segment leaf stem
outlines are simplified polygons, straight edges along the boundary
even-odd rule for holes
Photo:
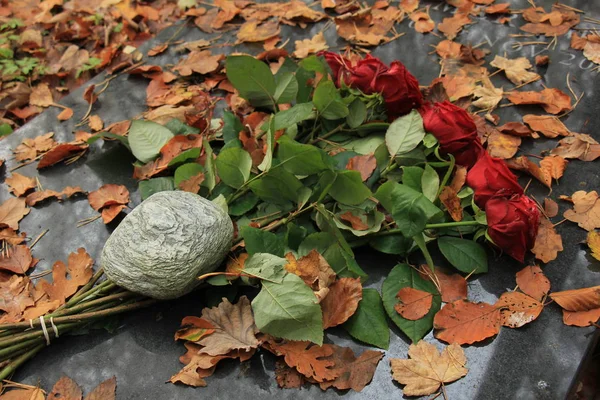
[[[425,258],[427,264],[432,272],[435,273],[435,266],[432,258],[427,248],[427,247],[426,243],[424,239],[424,235],[421,233],[419,234],[414,236],[413,239],[423,254]]]
[[[453,155],[449,154],[450,160],[449,164],[448,169],[441,182],[436,196],[436,200],[438,200],[441,193],[444,188],[447,184],[451,176],[455,166],[455,159]]]
[[[7,365],[0,371],[0,381],[5,379],[9,376],[20,366],[25,362],[36,354],[45,347],[43,343],[34,347],[30,350],[20,356],[12,361]]]

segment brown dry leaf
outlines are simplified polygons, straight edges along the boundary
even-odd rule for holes
[[[518,328],[536,319],[540,314],[544,307],[542,303],[535,299],[522,293],[514,291],[503,293],[496,303],[495,306],[501,309],[502,321],[502,325],[512,328]]]
[[[67,198],[77,194],[84,194],[86,193],[82,188],[78,187],[68,187],[63,188],[63,191],[59,192],[52,190],[47,189],[42,191],[37,191],[27,195],[26,200],[26,204],[31,207],[36,205],[38,203],[48,199],[53,198],[59,201],[63,201],[63,196]]]
[[[333,355],[334,351],[333,345],[327,344],[320,346],[315,345],[307,341],[279,341],[269,340],[262,344],[268,350],[279,356],[284,356],[285,361],[288,366],[296,368],[296,370],[307,378],[312,379],[318,382],[331,381],[337,378],[341,371],[335,370],[335,363],[331,356]]]
[[[14,389],[9,391],[5,393],[0,396],[0,400],[45,400],[44,391],[40,388],[35,388],[31,389]]]
[[[200,186],[205,179],[205,174],[201,172],[195,175],[194,175],[188,179],[183,181],[179,183],[178,187],[180,190],[197,194],[200,190]]]
[[[239,350],[248,352],[258,347],[259,342],[255,336],[258,331],[255,324],[250,302],[246,296],[242,296],[236,304],[232,304],[225,297],[217,307],[211,308],[206,308],[202,310],[202,318],[215,327],[215,332],[210,335],[203,337],[197,342],[204,347],[201,352],[213,356],[225,355],[234,350]]]
[[[504,71],[509,80],[516,85],[520,85],[526,82],[530,82],[540,78],[539,74],[526,70],[532,67],[531,63],[525,57],[521,57],[514,59],[510,59],[496,55],[493,61],[490,62],[490,65]]]
[[[360,172],[362,181],[366,181],[371,176],[375,169],[377,165],[377,161],[373,154],[366,155],[358,155],[350,158],[346,166],[346,170],[355,170]]]
[[[93,132],[97,132],[102,130],[104,126],[104,124],[101,118],[97,115],[93,115],[91,116],[90,116],[88,121],[88,125]]]
[[[74,157],[78,157],[85,153],[89,147],[89,145],[85,143],[63,143],[53,148],[44,154],[37,165],[37,170],[42,169],[53,165],[64,160]]]
[[[419,8],[419,0],[400,0],[400,4],[399,5],[402,11],[406,13],[410,13],[414,11]]]
[[[504,94],[503,90],[493,87],[477,86],[473,92],[473,95],[479,99],[472,102],[472,106],[473,105],[479,108],[486,109],[492,109],[496,108],[499,103],[502,99]]]
[[[108,224],[114,220],[126,207],[125,205],[117,204],[113,204],[103,208],[100,212],[101,212],[101,216],[104,224]]]
[[[37,186],[37,182],[35,178],[25,176],[18,173],[13,173],[10,177],[5,179],[5,183],[9,186],[9,191],[15,195],[15,196],[20,197],[30,190],[35,188]]]
[[[0,309],[8,313],[2,317],[2,322],[17,322],[23,319],[21,315],[26,308],[35,305],[34,300],[31,295],[31,283],[28,277],[24,276],[12,275],[8,281],[0,282]]]
[[[351,348],[331,345],[334,351],[331,357],[334,361],[335,365],[333,369],[338,376],[333,380],[321,382],[319,387],[323,390],[333,387],[339,390],[346,390],[351,389],[357,392],[361,392],[372,380],[376,369],[380,361],[383,357],[384,353],[380,351],[366,350],[357,358]]]
[[[170,378],[170,382],[175,383],[182,383],[190,386],[199,387],[203,387],[207,386],[206,382],[203,378],[210,376],[214,373],[216,364],[221,360],[227,358],[235,358],[242,355],[241,353],[215,357],[205,354],[200,353],[202,347],[192,342],[186,342],[185,346],[188,351],[186,354],[180,357],[180,361],[184,364],[187,364],[179,372]],[[253,354],[253,352],[248,354]]]
[[[32,88],[32,93],[31,91],[29,102],[31,106],[47,107],[51,106],[54,102],[53,97],[48,84],[44,83],[41,83],[36,86]]]
[[[264,23],[262,23],[255,21],[247,21],[240,27],[237,33],[237,38],[239,43],[246,42],[261,42],[276,36],[280,34],[280,28],[278,20],[271,20]]]
[[[457,192],[452,186],[447,186],[442,189],[439,198],[442,203],[446,208],[451,217],[455,221],[461,221],[463,217],[463,210],[460,199],[457,194]]]
[[[110,184],[105,184],[98,189],[89,193],[88,196],[88,200],[92,208],[97,211],[105,207],[113,205],[125,205],[130,201],[128,189],[124,185]]]
[[[558,114],[562,112],[569,111],[572,109],[571,98],[566,94],[560,90],[555,88],[546,88],[539,92],[531,91],[514,91],[506,94],[508,100],[512,103],[517,105],[530,104],[538,104],[543,107],[545,111],[551,114]]]
[[[590,248],[592,257],[593,257],[598,260],[600,260],[600,234],[596,231],[592,231],[588,233],[586,241],[589,248]]]
[[[441,40],[436,46],[436,51],[439,56],[443,59],[456,59],[460,58],[461,52],[461,44],[450,40]]]
[[[487,7],[484,10],[486,14],[510,14],[511,12],[510,7],[510,3],[497,3],[499,4],[494,4]]]
[[[458,165],[455,167],[455,171],[451,182],[449,186],[453,188],[456,192],[460,191],[461,189],[464,185],[466,181],[467,172],[467,168],[464,166]]]
[[[354,215],[351,211],[347,211],[344,213],[339,215],[340,220],[345,221],[350,223],[352,227],[352,229],[359,231],[363,231],[369,229],[369,225],[368,225],[362,220],[360,216]]]
[[[483,302],[473,303],[467,300],[459,300],[452,303],[447,304],[434,316],[434,325],[435,331],[434,336],[438,339],[450,343],[455,343],[461,345],[466,344],[470,344],[484,340],[497,334],[501,325],[501,314],[499,309],[492,305]]]
[[[307,39],[295,41],[295,50],[293,54],[294,57],[302,59],[307,57],[310,54],[315,54],[320,51],[327,50],[329,47],[324,37],[324,32],[320,32],[310,39]]]
[[[543,158],[540,162],[540,168],[549,179],[554,179],[558,180],[562,177],[566,168],[568,161],[562,157],[557,155],[551,155]]]
[[[558,215],[559,207],[557,203],[553,200],[549,198],[545,198],[544,201],[544,212],[548,218],[552,218]]]
[[[248,253],[243,252],[237,256],[231,257],[227,263],[226,268],[226,273],[231,274],[237,274],[238,276],[227,276],[227,280],[233,280],[237,278],[244,268],[245,263],[249,256]]]
[[[35,159],[38,155],[48,151],[56,145],[56,143],[53,138],[55,132],[50,132],[43,135],[38,136],[32,139],[30,138],[25,138],[20,145],[18,145],[14,151],[15,155],[17,161],[24,161],[31,160]]]
[[[518,122],[508,122],[497,128],[500,132],[514,136],[521,137],[531,137],[535,135],[525,124]]]
[[[161,54],[168,48],[168,44],[166,43],[161,43],[163,44],[159,44],[151,48],[147,53],[147,54],[149,57],[153,57],[157,55]]]
[[[562,238],[556,231],[551,221],[546,218],[542,218],[538,230],[534,246],[531,250],[535,257],[545,263],[547,263],[557,258],[558,252],[563,251]]]
[[[394,307],[396,311],[404,318],[410,320],[419,320],[427,314],[431,308],[433,299],[433,295],[431,293],[408,287],[400,289],[396,296],[399,302]]]
[[[588,231],[591,231],[600,227],[600,203],[598,200],[598,195],[596,191],[592,191],[587,193],[584,191],[578,191],[573,194],[571,198],[574,205],[572,209],[565,211],[563,215],[567,220],[578,223],[580,227]]]
[[[202,338],[211,334],[215,332],[215,327],[208,321],[198,317],[188,316],[184,317],[181,323],[182,328],[177,331],[175,335],[175,340],[185,340],[193,342],[198,342]]]
[[[30,209],[26,207],[25,199],[19,198],[10,198],[3,203],[0,207],[0,227],[6,226],[14,230],[18,230],[19,226],[19,221],[26,215],[30,212]]]
[[[294,368],[289,367],[283,360],[277,360],[275,366],[275,377],[279,387],[282,388],[299,388],[303,386],[306,381],[303,375],[301,374]]]
[[[528,266],[524,268],[516,274],[516,281],[519,288],[522,292],[535,299],[541,301],[548,293],[550,289],[550,282],[538,265],[534,265],[532,266]]]
[[[68,120],[73,116],[74,112],[72,108],[66,107],[57,115],[57,119],[60,121],[64,121]]]
[[[3,228],[5,229],[0,229],[0,241],[4,241],[9,244],[14,245],[22,244],[26,239],[26,233],[24,232],[20,233],[22,234],[17,234],[14,229],[8,228]]]
[[[507,164],[511,169],[516,170],[523,171],[528,173],[550,189],[552,181],[552,177],[545,171],[527,157],[525,156],[520,156],[514,159],[507,160]]]
[[[285,255],[289,263],[284,266],[287,271],[300,277],[315,293],[319,302],[328,294],[329,288],[335,280],[336,274],[325,259],[317,250],[313,249],[309,254],[296,260],[291,252]]]
[[[466,24],[470,24],[472,22],[468,14],[464,14],[457,11],[452,17],[444,18],[441,23],[438,24],[438,30],[443,33],[447,39],[452,40],[454,39]]]
[[[459,274],[450,272],[450,271],[442,267],[436,266],[434,274],[427,265],[421,265],[420,272],[422,277],[431,281],[437,280],[437,285],[440,291],[442,302],[449,303],[456,301],[456,300],[467,299],[467,291],[468,287],[466,279]]]
[[[436,346],[422,340],[415,344],[411,344],[408,351],[408,355],[411,359],[390,359],[391,367],[394,380],[404,385],[402,393],[406,396],[423,396],[432,394],[439,390],[441,385],[455,381],[466,375],[469,369],[465,368],[467,360],[461,347],[455,343],[448,346],[440,353]]]
[[[569,130],[557,117],[553,116],[540,116],[530,114],[523,116],[523,122],[525,123],[533,130],[541,133],[545,136],[549,138],[554,138],[558,136],[569,136],[571,132]]]
[[[34,265],[30,249],[24,245],[18,245],[8,249],[5,254],[4,252],[0,256],[0,270],[12,272],[18,274],[24,274]]]
[[[385,10],[382,10],[365,8],[354,13],[348,13],[334,19],[338,35],[353,44],[363,46],[375,46],[393,39],[395,36],[388,36],[388,33],[393,33],[394,24],[401,21],[403,17],[403,12],[395,7],[389,7]]]
[[[343,323],[355,313],[359,303],[362,298],[362,286],[359,278],[341,278],[333,283],[329,288],[329,292],[321,302],[323,321],[323,328],[325,329],[339,325]]]
[[[83,395],[80,387],[72,379],[67,376],[62,376],[56,383],[48,396],[47,400],[81,400]]]
[[[558,304],[564,309],[568,311],[588,311],[593,309],[600,308],[600,286],[596,286],[592,287],[556,292],[549,294],[550,298]]]
[[[600,144],[589,135],[576,133],[571,133],[571,135],[560,140],[559,142],[559,146],[551,151],[551,154],[561,156],[568,159],[577,158],[583,161],[592,161],[599,157],[600,157]]]
[[[565,325],[584,327],[594,325],[600,318],[600,308],[596,308],[588,311],[578,311],[574,312],[565,310],[563,310],[563,321]]]
[[[583,51],[583,55],[589,60],[597,64],[600,64],[600,43],[596,43],[588,41],[585,45]]]
[[[520,137],[509,135],[504,134],[499,131],[495,131],[487,137],[487,142],[488,146],[487,149],[489,154],[493,157],[504,159],[508,159],[513,157],[518,151],[522,141]]]
[[[201,51],[192,51],[188,56],[188,57],[179,62],[173,69],[183,76],[189,76],[193,73],[204,74],[212,73],[218,70],[220,66],[220,61],[225,57],[222,54],[214,55],[208,50]]]
[[[432,31],[435,27],[435,22],[431,18],[428,12],[415,12],[410,15],[411,20],[415,22],[414,26],[416,31],[420,33],[428,33]]]
[[[84,400],[115,400],[116,392],[116,377],[113,377],[101,383],[96,387],[86,396]]]
[[[568,32],[573,26],[577,25],[580,21],[579,15],[572,11],[554,11],[546,14],[541,7],[533,8],[533,7],[523,11],[523,17],[527,20],[533,22],[522,25],[520,29],[526,32],[537,35],[542,34],[548,36],[559,36]]]
[[[76,253],[70,253],[68,259],[68,263],[67,267],[62,261],[56,261],[52,268],[52,274],[53,282],[49,283],[47,280],[43,280],[39,283],[42,289],[48,296],[51,301],[58,300],[63,304],[65,300],[76,292],[78,288],[86,284],[91,278],[93,274],[93,260],[83,248],[79,248]],[[67,279],[67,274],[69,275],[70,279]]]

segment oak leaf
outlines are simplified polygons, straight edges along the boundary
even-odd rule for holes
[[[457,194],[457,191],[453,187],[449,186],[445,186],[442,190],[439,196],[440,201],[446,208],[451,217],[455,221],[461,221],[463,217],[463,210],[460,199]]]
[[[20,197],[30,190],[35,188],[37,186],[37,182],[35,178],[25,176],[18,173],[12,173],[11,176],[5,179],[5,183],[9,186],[9,191],[15,195],[15,196]]]
[[[19,234],[11,228],[0,229],[0,241],[4,241],[9,244],[14,245],[22,244],[26,239],[26,234],[27,233],[23,232]]]
[[[572,110],[571,99],[567,94],[556,88],[546,88],[539,92],[531,91],[514,91],[506,94],[509,101],[515,105],[532,104],[538,104],[542,106],[547,113],[554,114]]]
[[[518,150],[520,145],[522,141],[520,137],[509,135],[504,134],[499,131],[494,131],[487,139],[488,146],[487,149],[489,154],[493,157],[504,159],[508,159],[514,156]]]
[[[433,282],[440,292],[442,301],[446,303],[450,303],[458,300],[467,298],[467,291],[468,287],[466,279],[458,273],[452,273],[448,270],[442,267],[436,266],[434,272],[426,265],[421,265],[420,270],[421,276]]]
[[[333,283],[329,288],[329,292],[321,302],[323,321],[323,328],[325,329],[342,324],[355,313],[359,303],[362,298],[362,286],[359,278],[341,278]]]
[[[501,308],[502,325],[512,328],[518,328],[536,319],[540,314],[544,306],[541,302],[525,294],[515,291],[503,293],[494,306]]]
[[[25,274],[34,264],[30,249],[24,245],[17,245],[0,255],[0,270],[9,271],[18,274]]]
[[[199,387],[208,386],[204,378],[213,375],[217,363],[223,359],[230,358],[240,358],[241,361],[249,359],[254,353],[255,349],[253,349],[249,352],[243,352],[235,351],[225,355],[216,356],[212,356],[201,352],[202,346],[196,344],[191,342],[186,342],[184,347],[188,350],[186,354],[180,357],[180,361],[186,365],[176,374],[170,378],[170,382],[175,383],[182,383],[190,386]]]
[[[334,351],[331,357],[334,362],[334,370],[337,376],[334,380],[325,381],[320,383],[321,389],[325,390],[331,387],[341,390],[346,390],[351,389],[358,392],[362,391],[366,385],[370,384],[378,364],[385,354],[379,351],[370,350],[366,350],[357,357],[351,349],[347,347],[342,347],[335,345],[331,345]]]
[[[31,295],[31,283],[28,277],[24,276],[12,275],[8,281],[0,282],[0,309],[7,313],[2,318],[1,322],[16,322],[22,320],[21,315],[26,308],[34,305],[35,303]]]
[[[268,350],[279,356],[284,356],[285,361],[288,366],[296,368],[298,372],[305,376],[306,378],[313,379],[318,382],[331,381],[338,377],[341,371],[335,369],[335,363],[331,356],[333,355],[334,351],[333,345],[325,344],[322,346],[315,345],[307,341],[281,341],[269,340],[262,344]]]
[[[325,39],[323,32],[320,32],[311,38],[295,41],[295,50],[293,54],[294,57],[302,59],[307,57],[310,54],[315,54],[320,51],[327,50],[329,47]]]
[[[116,394],[116,377],[113,377],[101,383],[92,390],[89,394],[85,396],[84,400],[115,400]]]
[[[598,195],[596,191],[592,191],[587,193],[584,191],[578,191],[572,194],[571,199],[573,203],[573,209],[566,210],[563,215],[568,220],[577,223],[582,228],[591,231],[597,228],[600,228],[600,203],[598,200]]]
[[[497,334],[501,325],[501,314],[499,309],[492,305],[483,302],[473,303],[467,300],[458,300],[454,302],[446,304],[434,317],[435,337],[448,343],[465,344],[470,344],[484,340]]]
[[[89,282],[93,274],[93,260],[83,248],[79,248],[76,253],[69,253],[67,265],[60,261],[55,262],[52,268],[52,273],[53,283],[43,280],[39,283],[42,289],[48,296],[50,300],[59,300],[62,304],[69,297],[75,293],[79,288]],[[68,274],[70,279],[66,279]]]
[[[301,374],[294,368],[290,367],[282,360],[277,360],[275,366],[275,377],[279,387],[284,388],[300,388],[306,381],[305,377]]]
[[[8,227],[14,230],[18,230],[19,226],[19,221],[26,215],[30,212],[30,209],[26,207],[26,203],[25,199],[19,198],[10,198],[0,205],[0,227]]]
[[[421,396],[433,394],[439,389],[441,385],[455,381],[466,375],[469,369],[465,368],[467,360],[463,350],[458,344],[452,344],[444,348],[440,354],[439,350],[433,345],[422,340],[415,344],[411,344],[408,351],[408,355],[411,359],[390,359],[391,367],[394,380],[404,385],[403,394],[407,396]]]
[[[33,138],[27,138],[23,139],[22,143],[17,146],[14,151],[16,160],[20,161],[34,160],[38,155],[48,151],[56,145],[56,143],[53,138],[55,132],[50,132]]]
[[[547,295],[550,290],[550,281],[544,274],[540,267],[536,265],[528,266],[516,273],[516,282],[519,288],[522,292],[535,299],[540,301]]]
[[[88,150],[89,146],[87,143],[63,143],[54,147],[43,155],[38,164],[37,167],[38,170],[51,166],[59,162],[72,158],[80,156]]]
[[[563,251],[562,238],[556,231],[551,221],[543,217],[538,228],[537,234],[534,246],[531,250],[535,257],[545,263],[549,262],[557,258],[558,252]]]
[[[533,130],[541,133],[545,136],[550,138],[554,138],[558,136],[569,136],[570,132],[568,128],[556,117],[547,115],[543,116],[529,114],[524,116],[523,117],[523,122],[525,123]]]
[[[47,400],[81,400],[83,395],[81,389],[72,379],[67,376],[63,376],[57,381],[48,396]]]
[[[516,85],[518,85],[536,80],[540,78],[539,74],[526,70],[532,67],[531,63],[525,57],[521,57],[514,59],[510,59],[497,55],[490,63],[490,65],[504,71],[509,80]]]
[[[242,296],[236,304],[232,304],[225,297],[217,307],[211,308],[206,308],[202,310],[202,318],[209,323],[215,328],[215,332],[200,339],[198,343],[204,347],[200,352],[213,356],[224,355],[229,353],[234,350],[249,351],[258,347],[259,342],[256,337],[257,329],[255,323],[250,302],[246,296]]]
[[[125,205],[130,201],[129,192],[124,185],[110,184],[105,184],[98,189],[89,193],[88,198],[90,205],[94,210],[98,211],[105,207],[113,205]]]
[[[414,321],[422,318],[428,313],[432,306],[433,296],[431,293],[409,287],[405,287],[400,289],[396,296],[399,301],[394,308],[403,318]]]
[[[350,158],[346,165],[346,170],[355,170],[360,172],[362,181],[366,181],[371,176],[375,169],[377,165],[376,159],[372,153],[367,155],[358,155]]]

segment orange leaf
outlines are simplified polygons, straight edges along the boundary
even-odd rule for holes
[[[198,341],[204,337],[209,335],[215,332],[215,328],[210,322],[198,317],[188,316],[182,319],[181,326],[183,327],[177,331],[175,335],[175,340],[185,340],[194,342]]]
[[[329,292],[321,302],[321,306],[323,314],[323,328],[325,329],[342,324],[355,313],[359,303],[362,298],[362,286],[359,278],[341,278],[329,286]]]
[[[531,91],[525,91],[521,92],[515,91],[507,94],[507,99],[512,103],[517,105],[528,104],[538,104],[542,106],[547,113],[554,114],[558,114],[565,111],[569,111],[572,109],[571,98],[566,94],[560,90],[555,88],[547,88],[539,92]]]
[[[433,282],[433,279],[437,279],[437,283],[441,294],[442,302],[449,303],[462,299],[467,299],[467,290],[468,288],[466,279],[458,273],[450,273],[447,269],[437,266],[435,268],[435,273],[432,273],[430,269],[427,265],[421,265],[421,274],[424,278]]]
[[[545,136],[550,138],[554,138],[558,136],[569,136],[570,132],[566,126],[556,117],[547,115],[543,116],[529,114],[524,116],[523,117],[523,122],[525,123],[533,130],[541,133]]]
[[[205,177],[204,173],[200,172],[186,180],[181,181],[178,186],[180,190],[198,194],[197,193],[200,191],[200,184],[204,181]]]
[[[320,302],[328,293],[329,288],[337,276],[328,263],[314,248],[309,254],[296,260],[292,253],[285,254],[289,264],[284,265],[287,271],[298,276],[313,290]]]
[[[524,268],[516,274],[516,281],[519,288],[522,292],[535,299],[541,301],[546,296],[550,289],[550,282],[538,265],[534,265],[532,266],[528,266]]]
[[[104,224],[108,224],[114,220],[126,207],[125,205],[117,204],[113,204],[106,207],[102,208],[101,212],[101,216]]]
[[[525,125],[519,122],[509,122],[497,128],[501,132],[509,135],[521,137],[531,137],[533,132]]]
[[[52,268],[52,277],[54,282],[50,283],[46,280],[43,280],[39,283],[42,289],[48,296],[50,300],[58,300],[63,304],[65,300],[76,292],[78,288],[86,284],[91,278],[93,274],[93,261],[87,252],[83,248],[79,248],[76,253],[70,253],[68,259],[68,263],[67,267],[62,261],[56,261]],[[67,279],[67,274],[69,275],[70,279]]]
[[[488,152],[491,156],[503,159],[507,159],[513,157],[517,152],[522,141],[520,137],[513,136],[511,135],[507,135],[496,130],[487,138],[488,147],[487,148]]]
[[[44,154],[44,155],[40,160],[37,166],[37,170],[51,166],[57,163],[77,155],[83,154],[89,147],[87,144],[83,144],[63,143],[53,148]]]
[[[94,115],[90,116],[88,121],[88,125],[92,131],[96,131],[94,132],[101,131],[103,128],[104,124],[101,118],[97,115]]]
[[[451,40],[455,38],[462,29],[464,25],[472,23],[468,15],[462,13],[456,12],[453,16],[448,18],[444,18],[442,22],[438,24],[438,30],[443,33],[446,37]]]
[[[410,15],[411,20],[415,22],[414,26],[416,31],[420,33],[427,33],[432,31],[435,27],[435,22],[431,18],[427,12],[415,12]]]
[[[556,231],[551,221],[546,218],[542,218],[538,230],[534,246],[531,250],[535,257],[545,263],[547,263],[557,258],[558,252],[563,251],[562,238]]]
[[[543,309],[544,305],[535,299],[520,292],[507,292],[502,294],[496,303],[495,306],[501,309],[502,325],[512,328],[518,328],[536,319],[540,314]]]
[[[499,3],[497,4],[491,5],[485,8],[485,13],[488,14],[507,14],[511,13],[510,7],[510,3]]]
[[[442,203],[446,208],[448,212],[454,221],[461,221],[463,217],[463,211],[460,199],[458,198],[456,190],[450,186],[445,186],[440,194],[439,198]]]
[[[74,114],[73,109],[66,107],[68,108],[64,108],[62,112],[57,115],[58,120],[61,121],[65,121],[70,119],[73,115]]]
[[[28,191],[35,188],[37,185],[36,179],[22,175],[17,173],[13,173],[10,177],[5,179],[5,183],[9,186],[9,191],[18,197],[22,196]]]
[[[516,85],[518,85],[541,78],[538,74],[527,70],[532,67],[532,66],[528,59],[524,57],[520,57],[515,59],[510,59],[497,55],[490,63],[490,65],[504,71],[509,80]]]
[[[3,315],[2,322],[17,322],[23,319],[21,315],[26,308],[35,304],[30,292],[31,282],[27,276],[12,275],[8,280],[0,283],[0,292],[4,294],[0,303],[0,310],[6,311],[7,315]]]
[[[302,59],[307,57],[310,54],[315,54],[323,50],[327,50],[329,47],[324,37],[323,32],[320,32],[314,36],[313,38],[295,41],[295,50],[293,54],[294,57]]]
[[[361,180],[365,181],[371,176],[377,165],[376,159],[372,153],[368,155],[358,155],[350,158],[346,166],[346,170],[352,170],[359,171],[361,175]]]
[[[577,311],[573,312],[571,311],[563,310],[563,321],[565,325],[575,326],[582,327],[590,326],[596,323],[600,317],[600,308],[596,308],[588,311]]]
[[[300,388],[305,384],[305,379],[303,375],[298,372],[295,368],[290,367],[282,360],[277,360],[275,366],[275,377],[279,387],[282,388]]]
[[[173,69],[183,76],[189,76],[193,73],[204,74],[212,73],[218,70],[220,66],[220,62],[224,57],[222,54],[214,55],[208,50],[204,50],[200,51],[191,51],[188,57],[180,61]]]
[[[257,42],[264,41],[275,36],[279,35],[280,31],[279,21],[275,20],[271,20],[261,24],[255,21],[248,21],[241,25],[237,33],[237,38],[239,43],[244,42]]]
[[[507,160],[507,165],[512,169],[526,172],[535,178],[547,187],[550,188],[552,183],[551,176],[534,163],[526,156],[520,156],[516,158],[511,160]]]
[[[14,151],[16,160],[21,161],[31,160],[35,159],[38,155],[47,151],[54,147],[56,143],[53,138],[54,132],[50,132],[43,135],[38,136],[32,139],[30,138],[23,139],[22,143],[18,145]]]
[[[410,320],[418,320],[425,316],[429,311],[432,305],[433,297],[431,293],[408,287],[403,287],[396,295],[399,301],[395,306],[395,310],[404,318]]]
[[[557,203],[553,200],[549,198],[545,198],[544,201],[544,211],[547,217],[550,218],[554,217],[558,215],[559,207]]]
[[[363,222],[363,221],[360,217],[355,215],[350,211],[346,211],[346,212],[338,216],[341,220],[349,222],[354,230],[361,231],[369,229],[369,226]]]
[[[19,198],[10,198],[3,203],[0,207],[0,226],[7,226],[17,231],[19,227],[19,221],[26,215],[30,212],[30,209],[26,207],[25,199]]]
[[[600,157],[600,144],[590,136],[585,134],[571,133],[571,135],[560,140],[558,147],[552,150],[551,154],[561,156],[568,159],[577,158],[583,161],[592,161],[599,157]]]
[[[556,292],[550,294],[550,297],[565,310],[574,312],[579,311],[588,311],[593,309],[600,308],[600,286],[596,286],[592,287]]]
[[[105,184],[95,191],[88,193],[88,200],[92,208],[97,211],[105,207],[113,205],[126,205],[129,201],[129,193],[127,189],[124,185],[110,184]]]
[[[52,190],[47,189],[42,191],[37,191],[30,194],[26,197],[26,202],[29,207],[34,206],[38,203],[50,198],[54,198],[60,201],[63,200],[63,196],[68,198],[74,195],[79,194],[85,194],[85,191],[79,187],[72,187],[68,186],[63,189],[63,191],[59,192]]]
[[[563,157],[555,155],[544,157],[540,162],[540,167],[546,176],[557,180],[562,177],[566,168],[568,161],[563,158]]]
[[[587,193],[584,191],[578,191],[572,194],[571,199],[574,205],[572,209],[565,211],[563,215],[567,220],[578,223],[581,228],[591,231],[597,228],[600,228],[600,203],[598,200],[598,195],[596,191],[592,191]]]
[[[101,383],[97,386],[86,396],[84,400],[115,400],[116,396],[116,377],[113,377]]]
[[[591,254],[595,259],[600,260],[600,234],[596,231],[592,231],[588,233],[586,241],[588,246],[591,250]]]
[[[166,43],[161,43],[163,44],[159,44],[153,47],[148,51],[147,55],[151,57],[158,55],[162,53],[168,48],[168,44]]]
[[[351,389],[357,392],[362,391],[366,385],[370,383],[372,379],[378,364],[385,354],[379,351],[370,350],[366,350],[357,358],[351,348],[331,345],[334,351],[331,357],[335,364],[333,370],[338,376],[333,380],[325,381],[320,383],[321,390],[325,390],[331,387],[341,390]]]
[[[310,379],[313,379],[318,382],[330,381],[336,379],[339,375],[340,371],[334,370],[335,362],[331,359],[334,352],[333,346],[328,344],[321,346],[314,345],[310,342],[304,341],[285,341],[277,342],[273,340],[268,340],[262,345],[277,356],[284,356],[285,361],[288,366],[296,368],[298,372]]]
[[[483,302],[473,303],[466,300],[459,300],[452,303],[447,304],[435,315],[434,319],[435,337],[448,343],[454,343],[462,345],[475,343],[496,335],[499,331],[502,321],[500,310],[494,306]]]
[[[455,170],[454,175],[451,182],[449,186],[453,188],[456,192],[459,192],[464,185],[466,181],[467,171],[466,167],[459,165],[458,165]]]
[[[32,91],[30,95],[29,102],[31,106],[47,107],[51,106],[54,102],[51,91],[50,90],[48,84],[44,83],[40,83],[32,88]]]
[[[25,274],[33,264],[33,260],[30,249],[24,245],[18,245],[10,249],[4,254],[0,255],[0,270],[4,270],[16,273],[17,274]]]
[[[67,376],[63,376],[57,381],[49,395],[47,400],[81,400],[83,396],[81,388],[70,378]]]

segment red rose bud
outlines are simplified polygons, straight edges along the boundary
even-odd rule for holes
[[[426,104],[419,109],[423,120],[425,130],[433,134],[440,143],[440,147],[443,152],[453,154],[456,158],[459,153],[467,152],[471,149],[475,152],[474,156],[465,155],[464,157],[466,162],[474,162],[480,153],[481,147],[475,144],[480,144],[477,133],[477,128],[471,116],[463,109],[447,101],[430,104]],[[459,161],[459,164],[469,167],[472,166]]]
[[[534,246],[538,228],[540,216],[539,210],[534,202],[529,197],[522,195],[514,195],[510,197],[497,196],[490,198],[486,205],[485,210],[487,216],[488,232],[489,237],[493,240],[496,245],[509,255],[520,262],[524,262],[525,253]]]
[[[496,195],[500,195],[509,197],[515,194],[519,195],[523,194],[523,190],[514,174],[510,171],[506,164],[503,160],[491,157],[487,152],[483,152],[482,155],[468,172],[466,180],[467,185],[474,190],[475,202],[480,208],[485,208],[487,203],[490,198]]]

